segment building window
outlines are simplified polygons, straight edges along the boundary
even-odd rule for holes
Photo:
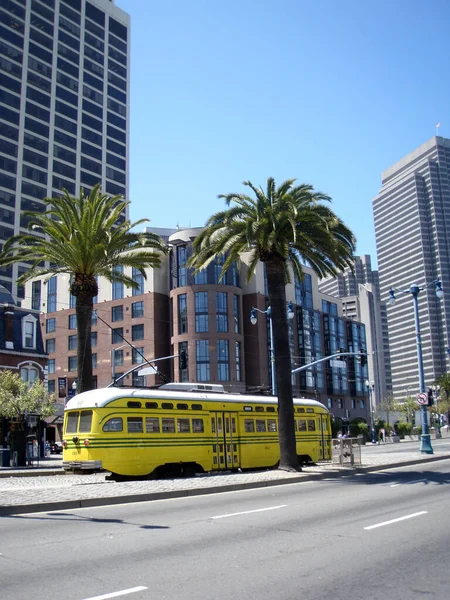
[[[208,332],[208,292],[195,292],[195,312],[196,332]]]
[[[136,325],[132,326],[132,340],[134,341],[143,340],[144,338],[144,325],[142,324],[138,324],[140,325]]]
[[[240,301],[239,296],[235,294],[233,299],[234,321],[234,331],[239,334],[241,332],[240,317]]]
[[[207,269],[202,269],[202,270],[195,274],[194,277],[194,284],[198,285],[201,284],[207,284]]]
[[[236,377],[236,381],[242,381],[241,366],[241,343],[239,342],[235,342],[235,361]]]
[[[71,356],[73,357],[68,357],[68,371],[76,371],[77,369],[77,357],[75,356]]]
[[[132,372],[132,385],[135,387],[145,387],[145,376],[139,376],[136,370],[135,372]]]
[[[138,284],[138,288],[132,288],[132,294],[133,296],[137,296],[143,294],[144,294],[144,277],[142,273],[137,268],[133,267],[132,270],[132,278],[134,282]]]
[[[178,285],[179,287],[187,285],[187,270],[186,266],[187,256],[187,251],[186,246],[177,246],[177,254],[178,276]]]
[[[354,399],[351,400],[352,409],[355,409],[356,407],[356,400]]]
[[[364,409],[365,407],[365,401],[364,399],[360,399],[359,401],[359,405],[360,409]]]
[[[343,400],[341,399],[339,399],[337,400],[338,404],[338,408],[342,409],[343,407]]]
[[[118,305],[120,306],[116,306],[112,307],[112,312],[111,319],[112,317],[112,322],[122,321],[123,319],[123,305]]]
[[[327,406],[330,410],[333,406],[333,400],[330,398],[328,398],[327,402]]]
[[[145,348],[142,347],[138,348],[133,348],[132,351],[132,364],[142,364],[145,362],[144,355],[144,349]]]
[[[188,342],[182,342],[178,344],[179,356],[180,358],[184,353],[185,359],[185,364],[179,359],[178,364],[179,362],[179,382],[188,382]]]
[[[210,370],[209,347],[209,340],[196,340],[196,361],[197,381],[210,381]]]
[[[54,374],[55,372],[55,359],[49,359],[47,363],[48,369],[48,374]]]
[[[92,368],[95,369],[97,368],[97,353],[92,353]]]
[[[26,315],[22,320],[22,344],[23,348],[32,349],[36,349],[36,331],[37,319],[31,315]]]
[[[216,331],[224,333],[228,332],[228,327],[227,304],[227,292],[216,292]]]
[[[46,340],[46,353],[54,353],[55,351],[55,338],[51,338]]]
[[[55,318],[51,318],[46,320],[46,333],[51,333],[56,331],[56,320]]]
[[[47,287],[47,312],[56,312],[57,308],[57,279],[54,275],[48,282]]]
[[[177,300],[178,302],[178,334],[184,334],[188,332],[187,306],[187,296],[188,295],[184,294],[179,295]]]
[[[112,344],[116,344],[122,342],[124,338],[123,337],[123,327],[118,328],[112,329],[112,341],[111,339]]]
[[[96,347],[97,345],[97,338],[98,340],[97,332],[91,332],[91,345],[92,347]]]
[[[218,374],[218,381],[229,381],[229,347],[228,340],[218,340],[217,345]]]
[[[93,327],[97,326],[97,314],[96,310],[94,310],[92,311],[91,320],[91,327]],[[96,302],[95,298],[93,302],[96,303]]]
[[[68,338],[68,350],[76,350],[77,348],[77,335],[70,335]]]
[[[239,278],[239,273],[237,267],[236,262],[234,261],[231,266],[231,285],[235,287],[239,287],[240,283]]]
[[[47,383],[47,390],[49,394],[54,394],[55,392],[55,384],[56,384],[55,380],[49,380]]]
[[[216,256],[214,260],[214,283],[219,284],[219,283],[227,285],[228,281],[227,273],[226,271],[221,280],[220,278],[225,260],[225,256]]]
[[[28,386],[31,386],[35,381],[39,380],[39,372],[37,368],[33,367],[22,367],[20,370],[20,375],[22,380],[28,383]]]
[[[119,279],[114,279],[112,285],[112,299],[115,300],[120,299],[124,297],[124,286],[123,282],[118,280]],[[115,267],[115,272],[118,274],[123,274],[123,265],[119,265]]]
[[[145,302],[141,301],[140,302],[136,302],[132,303],[132,318],[140,318],[144,317],[144,303]]]
[[[38,281],[34,281],[32,284],[32,309],[36,310],[40,310],[41,300],[41,282],[40,280]]]
[[[118,350],[113,350],[113,358],[114,366],[123,366],[124,362],[124,354],[122,349]]]

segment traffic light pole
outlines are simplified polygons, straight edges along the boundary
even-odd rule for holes
[[[360,357],[362,356],[367,357],[367,353],[359,351],[360,352],[342,352],[331,355],[325,357],[297,368],[292,370],[291,369],[291,374],[296,374],[294,373],[300,372],[309,368],[312,366],[316,365],[329,360],[336,357],[339,358],[343,356],[353,356]]]

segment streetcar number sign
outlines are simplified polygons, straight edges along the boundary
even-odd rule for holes
[[[423,393],[419,393],[418,395],[417,393],[416,399],[417,403],[421,405],[426,405],[428,402],[428,398],[427,394]]]

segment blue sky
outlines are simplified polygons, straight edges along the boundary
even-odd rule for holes
[[[357,236],[357,254],[371,254],[376,265],[372,202],[380,187],[382,171],[437,133],[435,124],[440,123],[439,135],[450,137],[449,103],[450,3],[446,0],[317,0],[313,2],[302,0],[116,0],[116,4],[131,15],[131,68],[130,213],[133,221],[147,216],[156,227],[202,226],[211,214],[225,207],[217,194],[243,191],[242,181],[247,180],[262,186],[271,175],[280,183],[290,177],[310,184],[333,197],[332,207]]]

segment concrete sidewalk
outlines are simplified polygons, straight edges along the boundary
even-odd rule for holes
[[[421,454],[418,450],[417,442],[401,443],[396,449],[388,445],[384,447],[362,447],[362,465],[353,467],[341,467],[327,463],[320,463],[305,467],[301,473],[289,473],[277,470],[267,470],[247,472],[205,475],[184,479],[173,479],[121,482],[107,481],[105,473],[78,475],[63,474],[61,459],[46,459],[45,466],[18,470],[1,469],[0,490],[0,516],[34,512],[41,512],[124,503],[149,501],[159,499],[209,494],[219,492],[271,486],[381,470],[404,465],[425,464],[432,461],[450,459],[449,444],[435,445],[433,455]],[[62,475],[55,478],[54,472]]]

